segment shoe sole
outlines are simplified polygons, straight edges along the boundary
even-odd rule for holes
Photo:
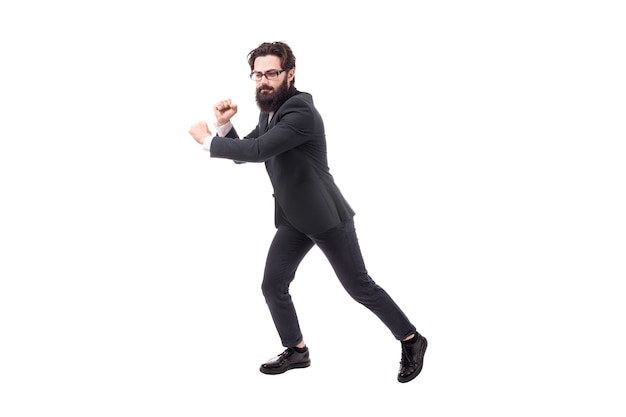
[[[305,368],[310,366],[312,361],[308,361],[306,362],[295,363],[285,368],[266,368],[260,367],[260,372],[265,373],[263,374],[274,375],[281,374],[287,371],[292,369]]]
[[[423,365],[423,361],[425,353],[428,343],[426,338],[424,338],[424,342],[422,347],[420,351],[420,354],[422,365],[418,370],[409,376],[408,377],[402,378],[398,377],[398,381],[402,383],[405,383],[410,381],[417,377],[421,372],[422,370]]]

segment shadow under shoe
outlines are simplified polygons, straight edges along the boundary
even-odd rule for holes
[[[398,375],[398,382],[405,383],[410,381],[417,377],[421,371],[423,366],[423,360],[427,345],[427,339],[416,332],[415,337],[417,340],[412,343],[401,343],[402,347],[402,353]]]
[[[309,352],[308,348],[303,352],[298,352],[294,349],[290,347],[277,356],[262,364],[260,368],[260,371],[265,374],[271,374],[271,375],[283,373],[291,369],[298,368],[304,368],[310,366],[311,362],[309,356]]]

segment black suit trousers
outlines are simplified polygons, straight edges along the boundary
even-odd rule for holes
[[[319,247],[330,263],[342,285],[352,298],[372,311],[388,328],[396,339],[401,340],[416,331],[415,327],[384,289],[377,285],[368,274],[363,259],[357,237],[353,219],[350,219],[325,232],[316,234],[304,234],[287,223],[279,224],[267,257],[262,286],[263,293],[282,343],[286,347],[293,347],[303,340],[295,308],[289,292],[289,287],[302,260],[315,244]]]

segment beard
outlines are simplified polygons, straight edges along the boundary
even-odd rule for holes
[[[289,97],[289,92],[288,79],[286,76],[283,83],[276,88],[268,85],[261,86],[256,89],[256,101],[258,106],[262,112],[269,113],[275,112]]]

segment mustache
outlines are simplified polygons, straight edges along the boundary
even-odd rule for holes
[[[274,91],[274,88],[270,86],[262,86],[257,88],[257,93],[259,93],[264,90],[270,91]]]

